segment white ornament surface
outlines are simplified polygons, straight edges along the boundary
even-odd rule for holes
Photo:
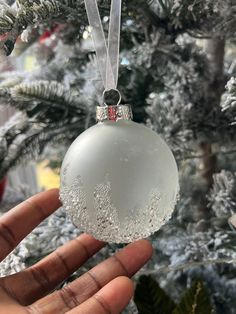
[[[63,163],[61,174],[61,185],[60,196],[64,206],[74,224],[84,231],[91,234],[96,238],[107,242],[128,243],[148,236],[156,231],[171,217],[176,201],[178,190],[178,172],[174,158],[168,147],[158,135],[144,126],[133,122],[121,120],[117,122],[106,122],[98,124],[80,135],[72,145],[67,153]]]

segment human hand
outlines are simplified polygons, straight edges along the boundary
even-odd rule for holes
[[[60,290],[52,292],[59,284],[75,271],[89,258],[101,249],[105,244],[86,234],[82,234],[61,247],[34,265],[18,273],[0,279],[0,314],[60,314],[64,313],[77,314],[104,314],[109,313],[118,314],[126,307],[133,294],[133,284],[129,278],[145,264],[152,255],[152,248],[149,242],[145,240],[138,241],[127,246],[80,277]],[[41,222],[56,210],[61,205],[58,199],[58,189],[48,191],[37,194],[14,208],[0,218],[0,262],[4,259],[20,242],[27,235]]]

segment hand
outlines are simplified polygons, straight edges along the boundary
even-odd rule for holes
[[[77,314],[104,314],[109,313],[118,314],[126,307],[133,294],[133,284],[129,278],[143,266],[152,255],[152,247],[148,241],[141,240],[127,246],[80,277],[60,290],[52,292],[59,284],[75,271],[89,258],[101,249],[105,244],[86,234],[82,235],[61,247],[34,265],[18,273],[0,279],[0,314],[60,314],[64,313]],[[27,235],[41,222],[56,210],[61,205],[58,199],[58,190],[54,189],[49,191],[40,193],[20,204],[0,218],[0,262],[4,259],[20,242]]]

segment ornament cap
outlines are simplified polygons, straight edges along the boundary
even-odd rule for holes
[[[132,120],[133,118],[132,110],[130,105],[102,105],[104,106],[99,106],[97,107],[96,116],[97,122],[111,121],[126,120]]]

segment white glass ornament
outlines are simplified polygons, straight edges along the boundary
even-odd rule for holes
[[[61,171],[61,185],[60,196],[65,208],[75,225],[83,231],[91,234],[96,238],[107,242],[126,243],[146,237],[158,230],[170,217],[174,208],[179,188],[177,166],[172,153],[166,143],[153,130],[129,120],[130,116],[128,106],[110,106],[108,107],[98,107],[98,117],[101,122],[90,128],[83,133],[73,142],[64,159]]]

